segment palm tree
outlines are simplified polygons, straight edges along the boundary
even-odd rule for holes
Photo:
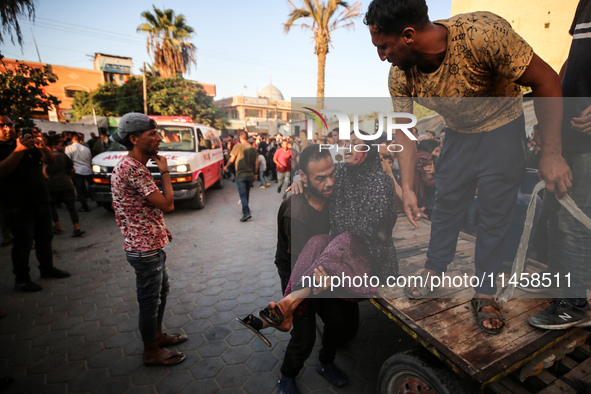
[[[148,33],[147,42],[148,53],[153,55],[154,65],[163,77],[168,77],[184,73],[190,68],[191,64],[196,64],[196,49],[194,45],[188,41],[195,30],[186,24],[184,15],[180,14],[175,16],[174,10],[168,9],[160,10],[153,6],[154,14],[148,11],[144,11],[141,15],[146,22],[140,25],[136,30]]]
[[[15,32],[18,44],[22,47],[23,43],[22,40],[22,36],[19,23],[17,18],[21,15],[27,14],[30,20],[34,20],[35,8],[34,0],[2,0],[0,3],[0,15],[2,26],[0,33],[0,43],[4,43],[4,39],[2,32],[8,33],[11,37],[11,41],[14,45],[14,37],[12,30]]]
[[[300,8],[296,7],[292,0],[288,0],[294,9],[290,12],[288,21],[284,24],[285,32],[288,33],[296,20],[303,18],[309,18],[309,22],[304,22],[298,25],[311,30],[314,34],[315,46],[314,52],[318,58],[317,97],[324,98],[325,80],[326,55],[329,51],[329,46],[332,46],[331,39],[331,33],[335,30],[342,27],[349,29],[354,28],[354,19],[361,15],[360,11],[362,6],[360,2],[356,2],[350,6],[345,1],[337,0],[303,0],[304,7]],[[336,11],[341,7],[339,12]]]

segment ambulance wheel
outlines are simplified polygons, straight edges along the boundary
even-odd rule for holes
[[[189,204],[192,209],[198,210],[204,208],[205,204],[205,191],[202,179],[198,177],[197,181],[196,194],[194,198],[190,200],[190,204]]]

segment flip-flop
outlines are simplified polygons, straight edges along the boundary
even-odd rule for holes
[[[144,362],[145,367],[146,366],[171,366],[176,365],[182,362],[186,359],[186,355],[182,353],[178,352],[172,352],[170,356],[164,359],[151,362]],[[169,363],[165,363],[166,361],[180,357],[177,361]]]
[[[172,334],[163,333],[163,336],[168,336],[173,338],[173,340],[171,341],[167,341],[163,342],[158,346],[161,347],[165,347],[177,345],[186,342],[188,339],[188,337],[184,335],[176,333]],[[174,342],[174,338],[178,338],[176,342]]]
[[[258,330],[262,329],[263,324],[261,320],[254,315],[250,314],[246,318],[242,319],[236,318],[238,322],[250,330],[260,338],[267,346],[272,347],[270,341]]]
[[[264,321],[271,326],[276,327],[280,326],[284,320],[284,315],[281,309],[277,303],[274,308],[267,307],[259,312],[259,317]]]
[[[476,297],[471,300],[471,303],[474,309],[479,327],[486,333],[496,335],[500,333],[505,326],[505,316],[500,312],[501,308],[494,299]],[[499,328],[493,329],[488,328],[483,325],[483,321],[489,319],[494,319],[499,320],[503,323]],[[498,313],[486,312],[481,312],[481,309],[486,306],[491,306],[498,311]]]

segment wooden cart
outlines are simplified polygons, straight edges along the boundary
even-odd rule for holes
[[[579,328],[555,331],[537,329],[528,324],[528,318],[546,308],[549,300],[542,298],[513,298],[502,306],[507,321],[503,332],[498,335],[485,334],[477,325],[475,314],[470,303],[473,293],[473,289],[441,288],[431,295],[438,297],[414,300],[405,297],[400,287],[383,287],[371,302],[401,327],[422,346],[409,352],[395,354],[386,361],[382,367],[378,384],[380,393],[457,393],[478,391],[510,374],[517,375],[522,381],[531,376],[539,374],[579,346],[583,346],[589,334],[588,329]],[[422,222],[419,229],[414,229],[402,216],[395,229],[394,238],[397,249],[401,276],[418,275],[422,270],[429,239],[430,227],[428,222]],[[451,276],[473,271],[474,238],[463,234],[458,241],[457,254],[447,273]],[[591,379],[591,357],[583,367],[587,371],[586,379]],[[517,292],[516,297],[532,297],[531,293]],[[527,270],[536,270],[536,264],[531,260]],[[514,392],[520,389],[509,390],[504,386],[506,392]]]

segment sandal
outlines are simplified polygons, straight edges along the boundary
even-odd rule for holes
[[[257,317],[251,314],[249,314],[246,318],[242,319],[236,318],[237,321],[257,335],[267,346],[272,347],[270,342],[260,331],[263,327],[263,322]]]
[[[271,326],[276,327],[280,326],[284,320],[284,315],[281,309],[277,303],[273,308],[269,307],[269,306],[259,312],[259,317],[264,321]]]
[[[500,312],[501,308],[494,299],[490,298],[483,298],[475,297],[470,301],[474,309],[479,327],[486,333],[495,335],[501,332],[505,325],[505,318],[504,314]],[[489,319],[501,320],[502,324],[499,328],[495,328],[491,329],[484,326],[482,321]],[[490,306],[497,310],[499,313],[485,312],[481,312],[481,309],[486,306]]]
[[[170,340],[166,341],[164,341],[158,345],[160,348],[177,345],[186,342],[188,339],[188,337],[184,335],[175,333],[176,334],[171,334],[163,333],[162,336],[165,337],[170,337]]]
[[[152,362],[144,362],[145,367],[146,366],[171,366],[176,365],[182,362],[186,359],[186,355],[182,353],[178,352],[169,352],[172,353],[168,357],[161,359],[156,360]],[[175,359],[175,358],[179,358],[175,360],[168,362],[167,361]]]
[[[422,282],[423,286],[412,286],[421,293],[417,296],[410,291],[410,287],[404,287],[404,295],[411,299],[422,299],[424,298],[433,291],[430,285],[429,280],[432,274],[428,272],[428,274],[424,276],[421,273]]]

